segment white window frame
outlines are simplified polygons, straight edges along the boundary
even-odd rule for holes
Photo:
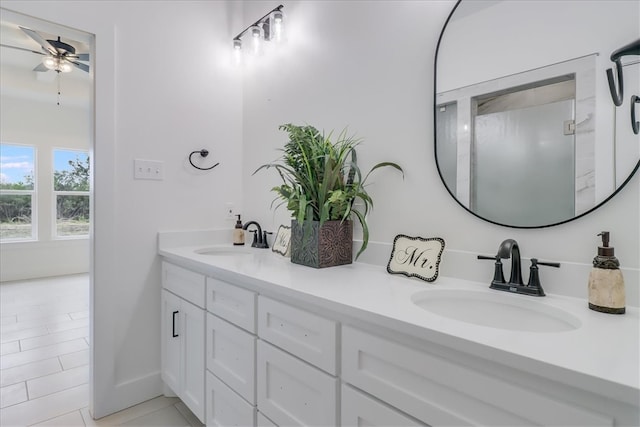
[[[52,229],[51,231],[53,240],[69,240],[88,239],[90,231],[86,234],[70,235],[58,235],[57,210],[57,200],[58,196],[84,196],[89,197],[91,191],[61,191],[55,190],[55,184],[54,175],[56,171],[55,166],[55,151],[69,151],[83,153],[89,156],[89,150],[74,148],[60,147],[56,147],[52,148],[51,155],[52,164],[51,175],[52,201],[51,216],[52,214]],[[88,222],[91,223],[91,217]]]
[[[31,236],[23,238],[2,238],[0,242],[3,244],[8,243],[17,243],[38,241],[38,235],[37,197],[38,165],[37,159],[38,153],[38,147],[34,145],[28,144],[11,143],[7,142],[1,142],[0,144],[6,146],[12,146],[29,147],[33,149],[33,190],[16,190],[0,189],[0,195],[29,195],[31,198]]]

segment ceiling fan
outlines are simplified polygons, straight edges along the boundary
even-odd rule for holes
[[[24,27],[19,26],[20,29],[41,46],[42,52],[10,45],[0,44],[0,46],[25,51],[30,52],[44,56],[41,63],[32,70],[39,72],[45,72],[50,70],[66,73],[71,72],[74,67],[89,73],[89,65],[77,61],[89,61],[89,53],[76,53],[76,48],[69,44],[61,41],[61,39],[58,35],[57,40],[46,39],[35,31]]]

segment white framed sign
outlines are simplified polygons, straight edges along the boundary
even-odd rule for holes
[[[286,257],[290,257],[290,249],[291,231],[291,227],[281,225],[278,230],[275,237],[272,247],[272,251]]]
[[[439,272],[439,265],[441,260],[441,256],[445,246],[445,242],[442,238],[436,237],[429,238],[413,237],[400,234],[395,237],[391,254],[387,269],[388,273],[393,274],[400,274],[410,277],[415,277],[425,281],[432,282],[437,279]]]

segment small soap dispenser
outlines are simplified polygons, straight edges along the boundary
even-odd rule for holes
[[[238,218],[233,231],[233,245],[237,246],[241,246],[245,244],[245,235],[242,222],[241,221],[241,215],[236,215]]]
[[[602,246],[598,247],[597,255],[593,260],[593,268],[589,276],[588,292],[589,302],[589,308],[596,311],[613,314],[625,314],[625,292],[623,276],[619,268],[619,261],[614,255],[614,248],[609,246],[609,232],[604,231],[597,235],[602,237]]]

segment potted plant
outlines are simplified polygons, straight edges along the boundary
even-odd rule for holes
[[[400,166],[392,162],[382,162],[377,164],[363,177],[357,163],[356,148],[362,140],[348,135],[345,128],[332,142],[333,132],[325,136],[314,127],[283,124],[278,129],[288,132],[289,140],[282,150],[282,157],[274,162],[262,165],[253,174],[263,169],[276,168],[284,184],[272,189],[282,201],[278,206],[283,205],[292,213],[291,257],[292,262],[319,268],[352,263],[352,217],[357,218],[363,230],[363,241],[355,259],[366,249],[369,237],[366,215],[373,205],[373,201],[366,191],[365,184],[371,172],[382,167],[391,167],[403,172]]]

